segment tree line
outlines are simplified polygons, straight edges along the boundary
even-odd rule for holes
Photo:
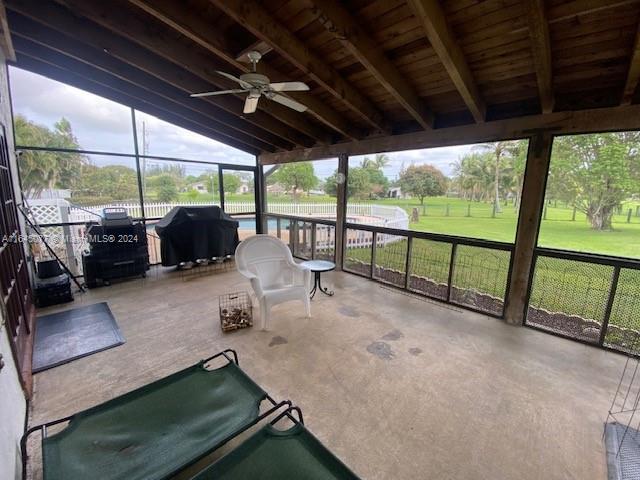
[[[593,230],[611,230],[613,214],[626,201],[640,198],[640,132],[610,132],[610,133],[558,136],[554,140],[549,173],[547,178],[546,201],[559,201],[584,213]],[[472,152],[461,157],[454,165],[454,177],[451,184],[461,197],[473,201],[489,201],[494,202],[496,210],[500,212],[502,202],[512,199],[517,211],[519,206],[526,165],[526,141],[506,141],[486,144],[475,147]]]
[[[385,175],[383,169],[390,163],[390,158],[385,154],[377,154],[373,158],[365,157],[358,165],[349,167],[347,177],[347,194],[348,198],[359,200],[372,200],[386,197],[390,187],[399,186],[402,190],[420,199],[421,204],[427,196],[443,195],[446,191],[447,185],[447,179],[441,171],[430,165],[413,165],[402,169],[397,180],[392,182]],[[267,185],[279,184],[296,199],[302,193],[307,193],[316,188],[322,188],[327,195],[337,196],[338,184],[343,181],[340,173],[336,170],[322,182],[315,174],[312,162],[294,162],[274,168],[267,176]]]
[[[111,165],[99,166],[92,163],[89,157],[78,152],[65,152],[41,150],[24,150],[19,158],[19,170],[22,187],[28,197],[39,197],[44,190],[63,189],[70,190],[72,202],[87,205],[139,200],[136,168],[123,165]],[[189,187],[196,183],[202,183],[212,196],[218,196],[219,173],[215,167],[197,176],[187,174],[185,166],[177,163],[156,163],[148,164],[143,158],[142,162],[143,180],[143,189],[148,199],[161,202],[177,201],[182,191],[187,198],[198,200],[202,194]],[[14,120],[16,140],[17,145],[35,146],[53,149],[83,150],[73,132],[70,122],[63,117],[50,128],[33,122],[18,114]],[[235,193],[241,185],[241,179],[236,175],[225,173],[223,177],[225,191]]]
[[[426,162],[403,167],[396,180],[390,180],[383,172],[391,160],[387,153],[366,157],[348,170],[347,196],[352,199],[369,200],[384,198],[391,187],[400,187],[402,193],[418,199],[422,205],[428,196],[456,195],[469,201],[493,203],[497,212],[501,211],[503,204],[511,200],[515,209],[519,208],[527,155],[527,141],[502,141],[478,145],[454,162],[452,178],[447,178],[440,170]],[[640,200],[640,132],[612,132],[599,134],[561,136],[555,137],[546,192],[547,200],[559,201],[584,213],[594,230],[611,230],[613,214],[626,200],[633,199]],[[28,196],[37,196],[45,189],[70,189],[73,201],[86,204],[138,200],[136,169],[123,165],[94,166],[86,155],[76,152],[43,151],[27,150],[20,156],[19,169],[23,189]],[[143,181],[145,192],[151,199],[166,202],[175,200],[181,191],[196,198],[200,193],[188,190],[190,185],[201,181],[212,196],[218,192],[218,176],[216,168],[196,176],[186,174],[185,166],[177,164],[152,164],[143,168]],[[266,174],[267,185],[280,184],[293,198],[317,188],[335,197],[341,177],[336,170],[323,181],[317,177],[311,162],[294,162],[276,168]],[[35,123],[18,114],[15,119],[16,144],[56,149],[82,150],[69,121],[63,117],[50,128]],[[226,192],[236,192],[242,180],[233,174],[225,174],[223,179]]]

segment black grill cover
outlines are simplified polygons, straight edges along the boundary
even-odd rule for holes
[[[217,206],[204,206],[200,207],[175,207],[156,224],[155,229],[161,240],[161,249],[162,265],[167,266],[177,265],[181,262],[195,261],[199,259],[207,259],[229,255],[233,255],[239,242],[238,232],[239,222],[234,220]]]

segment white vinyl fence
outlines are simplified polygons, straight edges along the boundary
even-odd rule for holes
[[[62,199],[39,199],[29,201],[32,214],[39,224],[88,222],[98,220],[104,208],[115,207],[125,208],[131,217],[142,217],[140,205],[135,203],[99,205],[79,208]],[[398,229],[408,229],[409,218],[405,210],[399,207],[370,204],[348,204],[347,209],[347,219],[349,223],[370,225]],[[336,205],[331,203],[269,203],[267,213],[326,219],[336,219]],[[155,203],[145,203],[145,217],[150,218],[161,218],[176,206],[191,206],[218,205],[215,203],[197,203],[193,202],[171,203]],[[64,227],[65,238],[72,238],[66,248],[68,257],[79,256],[80,251],[86,247],[83,236],[84,229],[80,227]],[[370,247],[372,242],[372,233],[360,230],[350,229],[347,234],[347,247]],[[253,202],[225,202],[225,211],[230,214],[235,214],[251,212],[256,208]],[[379,247],[404,238],[397,236],[379,233],[376,238]],[[326,234],[322,248],[335,248],[335,236]]]
[[[402,229],[408,228],[409,218],[405,210],[399,207],[370,204],[348,204],[347,210],[348,221],[352,223],[365,223],[371,225]],[[300,204],[286,203],[270,203],[267,213],[297,216],[308,216],[329,219],[336,219],[336,205],[331,203],[304,203]],[[67,204],[68,212],[66,222],[83,222],[97,219],[103,209],[115,206],[125,208],[131,217],[142,217],[140,205],[132,203],[131,204],[101,205],[84,208],[78,208]],[[156,218],[163,217],[173,208],[177,206],[190,206],[219,205],[215,203],[196,203],[185,202],[181,203],[145,203],[145,214],[147,218]],[[225,212],[231,214],[239,214],[253,211],[255,207],[252,202],[225,202]],[[37,212],[51,209],[51,205],[33,205],[31,209]],[[54,223],[50,215],[46,215],[46,223]],[[62,216],[56,221],[61,221]]]

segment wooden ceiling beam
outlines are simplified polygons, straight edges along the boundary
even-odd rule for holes
[[[605,13],[606,10],[614,10],[632,4],[640,3],[640,0],[612,0],[604,2],[597,0],[576,0],[565,3],[559,3],[556,5],[549,5],[546,12],[549,25],[553,25],[558,23],[599,12]],[[524,32],[529,27],[525,27],[513,29],[510,33],[517,33]]]
[[[259,150],[252,146],[247,145],[234,138],[229,138],[211,129],[187,120],[169,112],[162,110],[151,104],[114,90],[98,83],[84,78],[76,74],[31,57],[20,54],[17,57],[18,66],[24,69],[97,95],[121,104],[126,105],[160,118],[177,126],[211,138],[251,154],[259,154]]]
[[[640,80],[640,23],[638,27],[634,43],[625,84],[621,101],[622,106],[631,104],[635,92],[638,87]]]
[[[415,90],[387,57],[375,40],[363,29],[347,9],[338,0],[311,0],[312,6],[311,10],[318,21],[341,42],[344,47],[366,68],[403,107],[423,129],[431,129],[433,125],[433,115],[423,99],[419,97]]]
[[[545,4],[544,0],[527,0],[527,16],[529,24],[529,34],[531,41],[541,107],[542,113],[549,113],[553,111],[554,103],[551,51],[548,23],[546,17]]]
[[[456,40],[448,24],[446,17],[438,0],[408,0],[408,3],[422,26],[430,43],[441,61],[476,122],[480,123],[485,121],[486,111],[486,105],[474,80],[470,69],[464,57],[462,50]]]
[[[236,60],[242,62],[249,62],[247,54],[252,51],[258,51],[263,56],[273,50],[272,47],[265,42],[258,40],[259,41],[252,42],[247,46],[243,48],[234,55]],[[175,5],[172,1],[170,5]]]
[[[67,8],[49,1],[31,0],[6,0],[8,9],[65,35],[71,34],[76,41],[105,52],[109,55],[129,65],[145,72],[175,87],[185,91],[185,99],[189,99],[187,92],[200,91],[211,88],[211,84],[207,81],[165,58],[152,53],[143,47],[114,34],[109,30],[72,14]],[[313,146],[313,140],[278,121],[271,121],[272,117],[260,111],[244,120],[296,145],[305,146]],[[242,100],[231,96],[226,98],[216,97],[205,98],[206,102],[216,106],[235,116],[242,110]]]
[[[6,11],[5,9],[4,2],[0,0],[0,48],[3,51],[5,59],[9,61],[16,61],[15,53],[8,24]]]
[[[140,88],[98,69],[20,37],[15,37],[16,50],[20,55],[20,60],[27,58],[46,64],[69,73],[79,80],[86,80],[96,85],[100,85],[115,93],[120,94],[143,105],[148,106],[140,110],[150,113],[146,110],[149,105],[155,106],[155,112],[163,112],[158,118],[166,118],[167,114],[199,126],[204,129],[214,132],[218,135],[216,139],[225,143],[234,140],[254,150],[275,152],[276,148],[269,144],[255,139],[245,134],[240,133],[230,128],[220,121],[213,121],[208,117],[196,113],[184,107],[168,102],[160,96],[154,95]],[[16,66],[21,67],[21,63],[17,61]],[[133,104],[124,104],[129,107]]]
[[[368,139],[357,142],[348,142],[326,146],[260,155],[259,162],[263,165],[315,160],[323,158],[336,157],[341,154],[352,155],[360,155],[460,145],[526,138],[539,131],[548,131],[554,134],[577,134],[594,133],[606,131],[640,130],[640,105],[627,106],[532,115],[448,128]]]
[[[261,41],[252,43],[249,47],[242,49],[226,38],[223,32],[217,29],[213,29],[207,19],[196,15],[184,8],[180,3],[173,0],[127,0],[131,3],[209,51],[232,66],[244,73],[252,70],[245,53],[255,48],[262,53],[266,53],[272,48],[267,44]],[[308,92],[290,92],[286,95],[308,107],[310,113],[323,123],[347,137],[355,140],[362,137],[362,133],[353,128],[344,117]],[[275,81],[291,80],[270,66],[266,60],[262,59],[258,65],[258,70]],[[329,144],[331,139],[326,139]]]
[[[41,54],[45,59],[58,53],[111,75],[130,84],[131,88],[143,89],[155,98],[162,97],[164,103],[169,102],[177,108],[187,108],[196,114],[206,116],[210,122],[221,125],[224,130],[235,131],[242,136],[246,135],[277,148],[291,149],[294,145],[207,102],[200,102],[185,95],[183,91],[125,63],[102,51],[73,40],[65,35],[35,22],[15,12],[9,11],[9,18],[12,28],[12,32],[17,41],[22,39],[25,46],[31,44],[46,47],[48,54]],[[34,46],[30,50],[37,50]]]
[[[215,71],[225,67],[215,58],[204,52],[187,39],[183,39],[159,26],[145,15],[138,15],[121,0],[111,0],[107,2],[89,2],[82,0],[55,0],[76,15],[89,20],[112,32],[113,36],[120,36],[173,63],[205,80],[217,89],[237,88],[236,83],[226,80]],[[261,102],[258,111],[243,118],[268,130],[274,122],[284,122],[289,128],[279,128],[281,135],[294,136],[300,132],[322,143],[327,140],[326,132],[307,121],[305,117],[287,108],[271,102]],[[239,97],[216,98],[216,101],[236,104],[238,98],[242,102],[245,96]],[[227,110],[242,117],[242,106]],[[12,9],[15,3],[30,2],[34,0],[7,0]],[[36,11],[35,15],[45,23],[48,19]],[[49,2],[43,1],[35,3],[47,4]],[[68,34],[74,35],[73,29]],[[300,143],[300,139],[294,143]]]
[[[258,38],[271,46],[279,53],[303,72],[307,74],[333,95],[344,103],[365,121],[378,130],[389,134],[391,127],[380,110],[355,87],[345,79],[334,69],[308,48],[291,32],[270,15],[256,0],[209,0],[215,5]]]
[[[609,0],[605,1],[599,0],[572,0],[567,2],[559,2],[555,5],[549,5],[548,12],[549,23],[553,24],[583,15],[586,15],[606,10],[615,9],[631,4],[640,3],[640,0]]]

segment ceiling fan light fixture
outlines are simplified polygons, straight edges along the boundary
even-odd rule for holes
[[[256,69],[258,61],[263,57],[259,51],[251,51],[247,55],[252,64],[252,71],[238,76],[225,72],[217,71],[218,74],[238,84],[242,88],[219,91],[196,93],[191,94],[191,97],[203,97],[231,93],[248,93],[244,103],[243,113],[247,114],[255,112],[260,97],[263,96],[280,104],[297,111],[302,112],[306,111],[307,107],[298,102],[280,94],[280,92],[309,91],[309,86],[303,82],[296,81],[286,82],[277,82],[272,84],[267,76],[257,73]]]

